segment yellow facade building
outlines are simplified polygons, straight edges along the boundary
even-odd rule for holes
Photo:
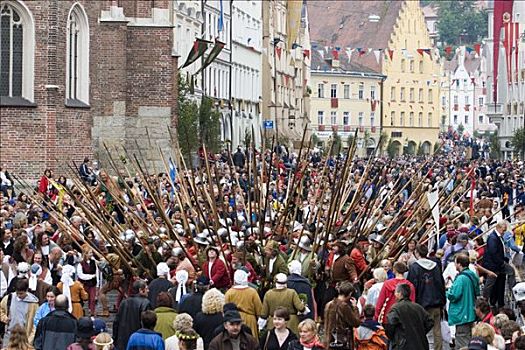
[[[422,11],[417,1],[375,1],[339,2],[309,1],[311,38],[325,45],[340,47],[342,52],[346,53],[340,60],[347,59],[351,62],[368,68],[386,77],[383,86],[381,125],[392,153],[432,153],[434,145],[438,142],[439,132],[440,106],[439,91],[440,59],[433,49]]]
[[[357,128],[357,155],[364,156],[373,152],[379,141],[381,126],[380,122],[381,108],[381,84],[385,77],[368,69],[338,60],[333,57],[331,49],[321,55],[319,50],[313,50],[311,67],[312,91],[310,102],[310,118],[309,129],[318,141],[316,146],[329,147],[327,141],[335,134],[341,137],[343,147],[349,146]]]

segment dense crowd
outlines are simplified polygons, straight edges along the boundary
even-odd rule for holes
[[[444,138],[441,150],[433,156],[373,157],[364,160],[353,156],[352,151],[335,156],[325,156],[318,150],[303,149],[296,154],[281,146],[260,153],[252,149],[206,155],[201,151],[201,164],[189,170],[181,158],[176,168],[170,159],[163,172],[152,175],[130,159],[111,160],[107,169],[95,169],[87,158],[75,173],[56,175],[48,168],[36,184],[29,184],[10,173],[5,164],[0,170],[0,331],[3,348],[11,350],[84,349],[278,350],[455,349],[503,349],[525,350],[525,282],[519,282],[525,234],[525,167],[523,162],[493,160],[467,142]],[[116,294],[115,306],[109,304],[108,293]],[[431,201],[430,193],[436,194],[437,202]]]

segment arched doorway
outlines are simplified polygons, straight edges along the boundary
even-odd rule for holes
[[[415,141],[409,141],[407,146],[406,153],[410,155],[415,155],[417,150],[417,145]]]
[[[422,153],[425,155],[429,155],[431,151],[431,143],[428,141],[426,141],[421,144],[422,149]]]
[[[400,142],[396,140],[392,141],[393,156],[399,156],[401,154],[402,146]]]

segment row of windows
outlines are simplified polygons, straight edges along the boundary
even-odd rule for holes
[[[35,37],[35,25],[28,9],[21,2],[7,1],[1,3],[0,12],[0,97],[11,99],[21,98],[32,102],[34,94],[34,59]],[[87,15],[80,4],[76,4],[71,8],[68,18],[65,37],[66,41],[66,101],[78,101],[85,104],[89,104],[89,27]]]
[[[357,98],[361,100],[365,98],[365,88],[364,83],[359,83],[358,87]],[[343,99],[351,99],[351,90],[349,84],[343,84]],[[338,84],[330,84],[330,98],[338,98]],[[320,98],[325,98],[325,84],[321,83],[318,86],[318,91],[317,96]],[[376,100],[377,95],[376,94],[376,86],[370,86],[370,91],[369,98],[372,100]]]
[[[406,88],[401,86],[400,90],[399,101],[402,102],[406,102]],[[419,87],[417,96],[418,98],[418,102],[422,103],[426,101],[424,101],[424,89]],[[415,88],[409,88],[409,92],[408,99],[409,102],[415,102]],[[431,104],[433,103],[433,89],[428,89],[427,94],[427,102]],[[391,87],[391,92],[390,101],[396,101],[396,87]]]
[[[410,73],[414,73],[415,71],[415,61],[413,60],[409,60],[409,71]],[[403,73],[407,71],[406,63],[406,59],[402,59],[401,62],[401,72],[403,72]],[[419,70],[419,73],[423,73],[424,71],[424,62],[423,60],[419,60],[418,66]]]
[[[424,125],[424,117],[423,112],[419,112],[417,116],[417,124],[416,126],[415,113],[411,111],[408,115],[408,124],[406,125],[407,120],[406,119],[406,112],[400,112],[399,119],[398,121],[395,111],[392,111],[390,117],[390,125],[393,126],[426,127],[433,127],[432,118],[432,112],[427,113],[426,125]]]
[[[470,96],[466,95],[464,97],[464,101],[465,105],[470,105]],[[478,100],[478,104],[480,107],[483,106],[484,102],[484,97],[479,97]],[[453,98],[453,103],[457,105],[459,102],[459,96],[457,95],[456,94]],[[442,98],[443,105],[444,105],[446,100],[444,95]]]
[[[352,124],[351,120],[351,116],[350,112],[343,112],[342,117],[342,123],[345,127]],[[330,125],[339,125],[338,119],[338,115],[336,111],[332,111],[330,114]],[[318,125],[325,125],[325,111],[318,111]],[[357,125],[364,126],[364,119],[365,115],[363,111],[358,113]],[[370,126],[375,126],[375,112],[370,112]]]
[[[458,115],[454,115],[453,118],[453,122],[455,125],[459,124],[459,119]],[[469,124],[470,120],[470,119],[469,115],[464,115],[464,124]],[[478,118],[479,124],[484,123],[484,117],[483,115],[479,115]]]

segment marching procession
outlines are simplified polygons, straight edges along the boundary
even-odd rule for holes
[[[363,349],[524,349],[525,282],[519,282],[525,231],[525,167],[522,161],[496,161],[455,135],[443,135],[441,148],[432,156],[404,156],[391,159],[373,155],[366,158],[355,157],[355,141],[343,155],[302,146],[297,154],[282,146],[212,154],[201,148],[199,166],[188,168],[182,155],[176,162],[164,156],[165,172],[151,174],[145,161],[134,155],[111,157],[108,169],[92,169],[88,158],[78,168],[46,170],[35,187],[3,168],[0,217],[0,297],[1,330],[4,349],[181,349],[185,350],[252,349],[278,350]]]

